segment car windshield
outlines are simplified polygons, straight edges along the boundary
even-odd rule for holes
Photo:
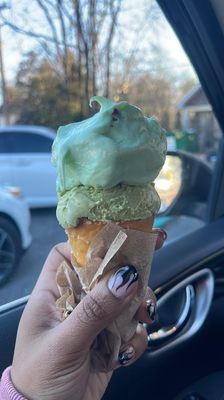
[[[220,128],[201,84],[184,51],[155,0],[98,1],[91,7],[92,2],[79,0],[70,5],[70,1],[41,1],[13,0],[0,6],[0,62],[1,84],[0,129],[0,306],[30,294],[49,251],[56,243],[67,240],[67,235],[56,219],[57,194],[56,189],[56,171],[51,162],[51,149],[58,127],[87,119],[98,111],[97,107],[90,108],[89,101],[92,96],[98,95],[108,97],[114,102],[126,101],[141,108],[146,116],[155,116],[166,131],[168,154],[165,164],[154,184],[161,198],[161,206],[153,226],[164,228],[168,234],[168,243],[206,225],[206,208],[221,135]]]

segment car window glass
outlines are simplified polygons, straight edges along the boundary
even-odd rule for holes
[[[29,132],[29,133],[17,131],[18,132],[4,132],[0,134],[0,150],[2,141],[2,152],[4,151],[8,153],[32,153],[51,152],[52,140],[44,136],[40,135],[36,133]]]
[[[1,132],[0,135],[0,153],[11,153],[12,151],[12,144],[10,136],[7,135],[3,132]]]
[[[65,232],[59,225],[56,216],[57,195],[55,190],[56,173],[50,161],[52,140],[47,137],[49,127],[55,133],[60,126],[83,120],[92,115],[97,110],[89,108],[89,98],[94,95],[104,95],[115,101],[127,101],[140,107],[147,116],[155,116],[167,132],[168,158],[154,185],[161,198],[161,207],[154,226],[164,228],[168,234],[167,243],[177,240],[206,224],[206,209],[220,141],[222,133],[202,86],[188,58],[155,0],[102,1],[96,3],[94,19],[90,15],[89,1],[79,3],[82,10],[79,22],[67,1],[48,1],[44,7],[40,7],[39,2],[16,1],[12,0],[9,5],[1,7],[1,69],[2,91],[0,111],[0,123],[3,127],[0,135],[0,305],[30,294],[48,253],[54,244],[68,239]],[[20,124],[20,132],[14,132],[7,127]],[[49,155],[47,161],[37,157],[43,152]],[[81,35],[77,36],[78,22],[82,30]],[[41,135],[38,126],[46,131],[46,136]],[[35,132],[27,132],[32,124]],[[34,157],[27,157],[27,153],[33,153]],[[14,155],[6,160],[9,153]],[[83,51],[86,45],[89,51]]]

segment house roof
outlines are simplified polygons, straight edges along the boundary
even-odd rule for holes
[[[177,109],[180,110],[186,107],[199,106],[209,105],[209,102],[200,84],[196,84],[198,85],[193,86],[186,94],[177,104]]]

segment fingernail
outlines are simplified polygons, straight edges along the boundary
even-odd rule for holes
[[[160,228],[161,234],[162,232],[162,234],[164,242],[167,238],[167,232],[162,228]]]
[[[120,353],[118,359],[119,363],[123,366],[128,364],[133,358],[135,354],[134,348],[131,346],[130,345],[127,349],[121,352]]]
[[[153,300],[152,299],[148,299],[147,301],[146,299],[146,305],[147,313],[149,317],[152,321],[154,321],[156,316],[156,306]]]
[[[134,266],[130,265],[126,265],[122,267],[111,277],[110,278],[108,282],[108,287],[111,292],[115,297],[119,298],[123,298],[127,296],[132,291],[134,287],[134,283],[138,280],[138,274]]]

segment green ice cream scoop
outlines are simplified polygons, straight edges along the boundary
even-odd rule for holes
[[[165,132],[154,117],[146,118],[140,109],[124,101],[115,103],[103,97],[96,96],[91,99],[90,104],[95,101],[99,103],[101,107],[99,112],[90,118],[80,122],[70,124],[59,128],[57,135],[52,148],[52,162],[56,166],[58,174],[57,183],[57,191],[60,193],[83,185],[98,188],[108,189],[120,184],[135,186],[143,185],[154,181],[163,165],[165,160],[166,150],[166,137]]]
[[[75,187],[72,189],[59,196],[57,211],[57,217],[61,225],[65,228],[77,226],[80,218],[84,217],[92,221],[101,221],[105,222],[110,221],[125,221],[145,219],[154,214],[157,213],[160,207],[160,199],[154,187],[154,184],[149,184],[142,186],[138,186],[118,185],[109,189],[105,189],[83,186]]]

